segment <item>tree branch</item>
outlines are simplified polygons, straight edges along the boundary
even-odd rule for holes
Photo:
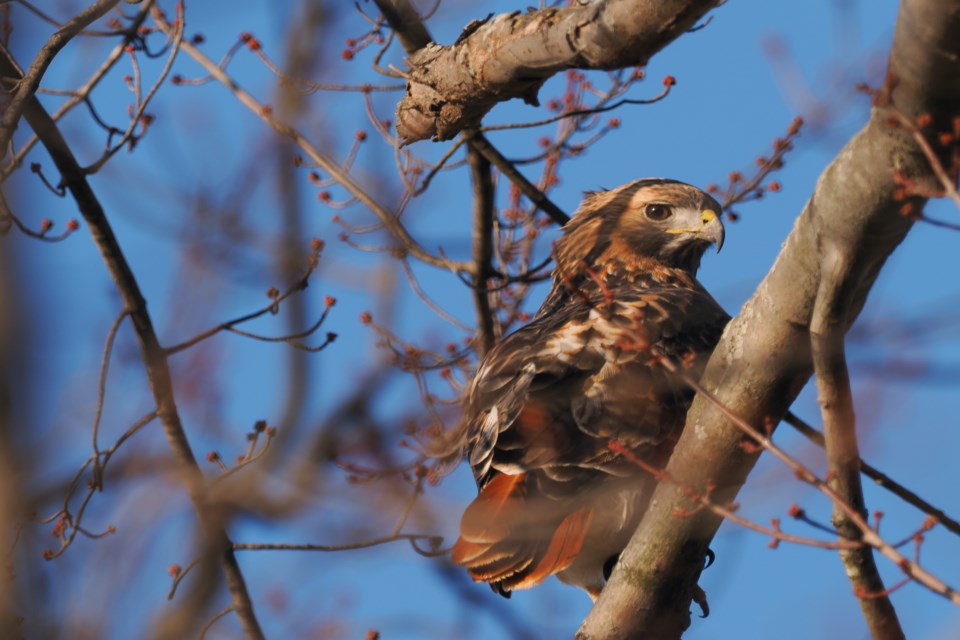
[[[558,72],[573,68],[606,70],[645,65],[652,56],[695,25],[709,10],[720,4],[721,0],[607,0],[588,4],[503,14],[467,25],[455,44],[447,47],[431,43],[410,55],[406,94],[397,107],[397,132],[404,144],[430,138],[436,141],[450,139],[463,130],[477,127],[482,119],[497,103],[514,98],[536,105],[538,92],[544,82]]]
[[[281,135],[290,138],[313,161],[378,217],[380,221],[403,251],[430,265],[456,272],[470,273],[471,264],[452,261],[433,255],[421,246],[409,233],[394,213],[377,201],[332,158],[318,149],[295,128],[273,116],[271,108],[255,99],[252,95],[240,87],[236,81],[201,51],[190,43],[184,41],[181,46],[184,52],[202,66],[207,73],[233,93],[238,100]],[[169,34],[172,27],[159,12],[154,11],[153,16],[161,30]]]
[[[178,413],[167,359],[157,337],[142,293],[101,206],[85,175],[54,121],[32,93],[23,103],[23,115],[50,155],[61,174],[63,185],[70,191],[90,229],[92,237],[102,256],[119,292],[125,308],[131,319],[140,348],[148,379],[165,435],[204,531],[206,548],[218,557],[238,616],[248,638],[263,638],[244,579],[231,547],[231,542],[216,513],[207,500],[203,476],[192,451]],[[14,90],[21,75],[6,56],[0,56],[0,73],[7,91]],[[193,621],[190,616],[184,616],[185,621]]]
[[[471,154],[478,153],[504,174],[536,206],[547,214],[558,224],[562,226],[569,220],[569,216],[532,183],[506,158],[493,146],[479,130],[464,133]],[[397,35],[407,53],[413,55],[430,44],[432,37],[409,0],[374,0],[387,22]],[[400,133],[400,125],[398,121],[397,128]]]
[[[811,375],[810,323],[821,276],[815,233],[830,235],[850,264],[842,286],[848,294],[839,303],[840,328],[845,332],[859,313],[883,263],[908,233],[913,221],[899,212],[905,201],[895,199],[894,169],[920,182],[936,184],[932,171],[915,142],[901,131],[891,130],[876,112],[864,129],[854,137],[825,171],[771,271],[726,330],[704,374],[702,385],[724,406],[752,424],[779,420]],[[674,485],[660,484],[646,514],[577,638],[679,637],[690,621],[689,606],[706,548],[722,521],[707,511],[682,520],[672,513],[687,501]],[[960,15],[954,7],[934,0],[905,0],[901,5],[888,72],[899,81],[892,98],[900,110],[911,116],[928,112],[941,131],[960,108]],[[688,415],[686,427],[667,468],[680,483],[700,488],[713,481],[718,502],[732,501],[758,457],[741,449],[744,435],[718,407],[699,393]],[[916,212],[926,203],[922,197],[910,198]]]
[[[879,486],[885,489],[902,500],[935,519],[937,523],[955,535],[960,535],[960,523],[932,504],[865,461],[860,458],[859,465],[862,474],[874,481]],[[821,448],[826,445],[822,434],[791,412],[787,412],[784,417],[784,421],[808,439]]]
[[[34,98],[37,89],[43,76],[53,59],[65,45],[90,24],[101,17],[118,4],[120,0],[100,0],[86,8],[62,26],[43,46],[26,72],[21,75],[18,70],[8,78],[18,78],[15,83],[6,87],[11,97],[10,102],[5,107],[0,124],[0,158],[5,158],[7,149],[17,125],[29,101]],[[5,68],[9,66],[9,61],[4,61]]]
[[[485,157],[471,149],[468,155],[474,194],[473,199],[473,227],[472,236],[474,269],[472,291],[474,299],[478,330],[476,349],[479,359],[495,344],[497,336],[494,330],[494,314],[490,302],[490,294],[487,290],[489,280],[492,270],[493,245],[494,189],[491,164]]]
[[[823,421],[829,484],[839,496],[866,521],[867,513],[860,477],[860,460],[855,427],[855,414],[844,345],[844,327],[842,323],[842,301],[846,295],[845,286],[850,286],[849,265],[828,234],[824,234],[818,241],[821,266],[821,280],[816,297],[810,329],[813,365]],[[858,548],[838,550],[840,557],[859,603],[873,639],[902,640],[905,636],[876,565],[872,548],[865,545]],[[862,540],[862,532],[845,512],[835,504],[832,519],[840,540]]]

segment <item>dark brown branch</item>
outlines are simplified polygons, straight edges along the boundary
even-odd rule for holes
[[[492,268],[493,244],[494,191],[491,164],[480,154],[472,149],[468,154],[473,190],[473,205],[472,256],[474,264],[473,284],[472,291],[477,320],[478,338],[475,346],[478,357],[482,359],[483,355],[494,345],[496,338],[494,316],[487,287]]]
[[[164,349],[165,355],[170,356],[190,348],[222,331],[228,331],[266,341],[290,341],[311,336],[323,324],[332,306],[333,302],[328,302],[318,320],[310,327],[301,331],[277,338],[266,338],[237,330],[236,326],[278,311],[281,303],[289,298],[294,299],[296,294],[307,288],[310,278],[318,264],[322,245],[315,242],[314,247],[308,259],[307,267],[298,280],[282,293],[273,298],[272,302],[258,310],[219,324],[183,342]]]
[[[907,234],[913,222],[899,213],[904,202],[895,198],[894,168],[919,182],[938,185],[923,155],[909,135],[886,127],[885,117],[874,113],[866,127],[847,144],[823,175],[771,271],[726,330],[704,374],[702,386],[750,424],[777,423],[812,373],[809,326],[821,275],[814,228],[836,239],[850,266],[840,311],[845,329],[855,320],[884,262]],[[686,498],[673,486],[659,485],[642,522],[578,635],[579,639],[652,637],[676,639],[689,624],[691,598],[707,547],[722,519],[706,511],[681,520],[671,514]],[[899,110],[911,116],[929,112],[935,127],[945,128],[960,108],[960,14],[937,0],[904,0],[901,5],[888,72],[900,81],[892,97]],[[683,484],[700,488],[713,481],[720,502],[732,500],[755,463],[758,454],[742,450],[743,434],[715,404],[698,394],[688,415],[686,427],[667,468]],[[926,200],[913,197],[914,210],[920,211]]]
[[[504,14],[468,25],[455,44],[449,46],[421,43],[421,48],[409,57],[407,92],[397,107],[397,132],[404,144],[426,139],[447,140],[464,130],[476,128],[489,110],[500,102],[518,97],[535,106],[539,89],[545,81],[558,72],[572,68],[605,70],[645,65],[653,55],[691,28],[711,9],[720,4],[720,0],[608,0],[604,2]]]
[[[570,217],[554,203],[539,189],[517,170],[513,163],[502,155],[486,138],[482,133],[477,132],[470,137],[469,146],[485,157],[489,162],[495,166],[510,180],[520,188],[521,193],[529,199],[535,206],[543,211],[560,226],[569,221]]]
[[[895,481],[886,474],[861,459],[859,463],[861,472],[881,487],[933,518],[946,529],[955,534],[960,536],[960,523],[909,489]],[[821,447],[825,446],[823,435],[807,423],[791,412],[787,412],[783,420],[812,442]]]
[[[392,542],[404,540],[408,541],[418,554],[430,556],[446,554],[448,550],[440,550],[439,547],[442,542],[442,538],[438,536],[429,534],[412,534],[395,532],[385,536],[349,543],[329,545],[314,544],[258,543],[233,543],[233,549],[238,551],[249,550],[276,550],[333,552],[363,549],[378,546]],[[421,541],[429,544],[430,550],[418,546]]]
[[[29,95],[23,105],[24,117],[49,153],[61,174],[63,183],[76,201],[130,317],[140,348],[148,379],[165,435],[203,528],[208,549],[218,557],[237,613],[248,638],[263,638],[244,579],[230,545],[230,541],[225,530],[208,503],[202,474],[192,451],[177,409],[167,358],[159,343],[139,285],[128,264],[104,212],[85,175],[54,121],[34,96]],[[6,83],[5,90],[12,91],[20,74],[6,57],[0,55],[0,74]]]

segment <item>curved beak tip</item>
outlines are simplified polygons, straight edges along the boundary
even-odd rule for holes
[[[724,242],[725,230],[720,217],[717,212],[711,209],[707,209],[701,212],[701,223],[705,228],[710,238],[716,245],[716,250],[719,254]]]

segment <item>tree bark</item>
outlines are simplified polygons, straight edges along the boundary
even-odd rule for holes
[[[926,202],[922,198],[896,199],[893,172],[899,170],[921,185],[936,187],[934,175],[914,141],[900,129],[891,129],[884,114],[876,109],[866,127],[847,144],[821,177],[771,271],[727,329],[706,370],[701,384],[727,407],[754,425],[780,419],[811,375],[810,324],[821,276],[820,246],[826,237],[833,250],[841,252],[849,268],[844,275],[844,295],[838,310],[842,330],[846,332],[859,313],[884,262],[908,233],[913,220],[900,212],[906,201],[918,212]],[[647,513],[596,604],[576,636],[583,640],[648,637],[677,638],[690,625],[690,602],[707,547],[722,519],[706,510],[682,518],[674,515],[678,508],[689,508],[689,501],[677,484],[660,484]],[[960,114],[960,2],[931,0],[904,0],[901,5],[888,70],[897,83],[892,95],[894,106],[911,118],[927,113],[934,119],[930,131],[948,131],[952,119]],[[744,434],[706,399],[698,395],[689,413],[686,428],[666,470],[681,484],[705,489],[709,482],[716,482],[715,501],[733,500],[759,455],[743,450]]]
[[[409,56],[406,95],[397,106],[397,132],[404,144],[426,139],[449,140],[465,129],[476,128],[482,119],[497,103],[518,97],[536,106],[538,92],[543,83],[556,73],[571,68],[608,70],[645,65],[653,55],[693,27],[702,16],[722,0],[608,0],[584,5],[505,14],[469,23],[454,45],[446,46],[430,43]],[[397,12],[385,11],[385,16],[395,28],[411,21],[398,21]],[[377,2],[382,7],[390,3]]]

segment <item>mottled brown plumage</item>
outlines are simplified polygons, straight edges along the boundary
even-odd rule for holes
[[[698,378],[729,317],[694,277],[706,247],[724,241],[719,204],[705,192],[676,181],[646,178],[606,192],[588,195],[556,244],[553,288],[533,320],[495,346],[484,359],[466,397],[462,426],[467,436],[467,456],[481,492],[462,516],[461,534],[452,551],[453,561],[466,567],[475,580],[488,582],[501,594],[533,586],[555,573],[562,581],[581,586],[595,598],[643,513],[655,484],[651,476],[608,446],[615,438],[634,455],[656,467],[664,466],[680,433],[694,392],[655,362],[653,352],[687,362],[689,373]]]

